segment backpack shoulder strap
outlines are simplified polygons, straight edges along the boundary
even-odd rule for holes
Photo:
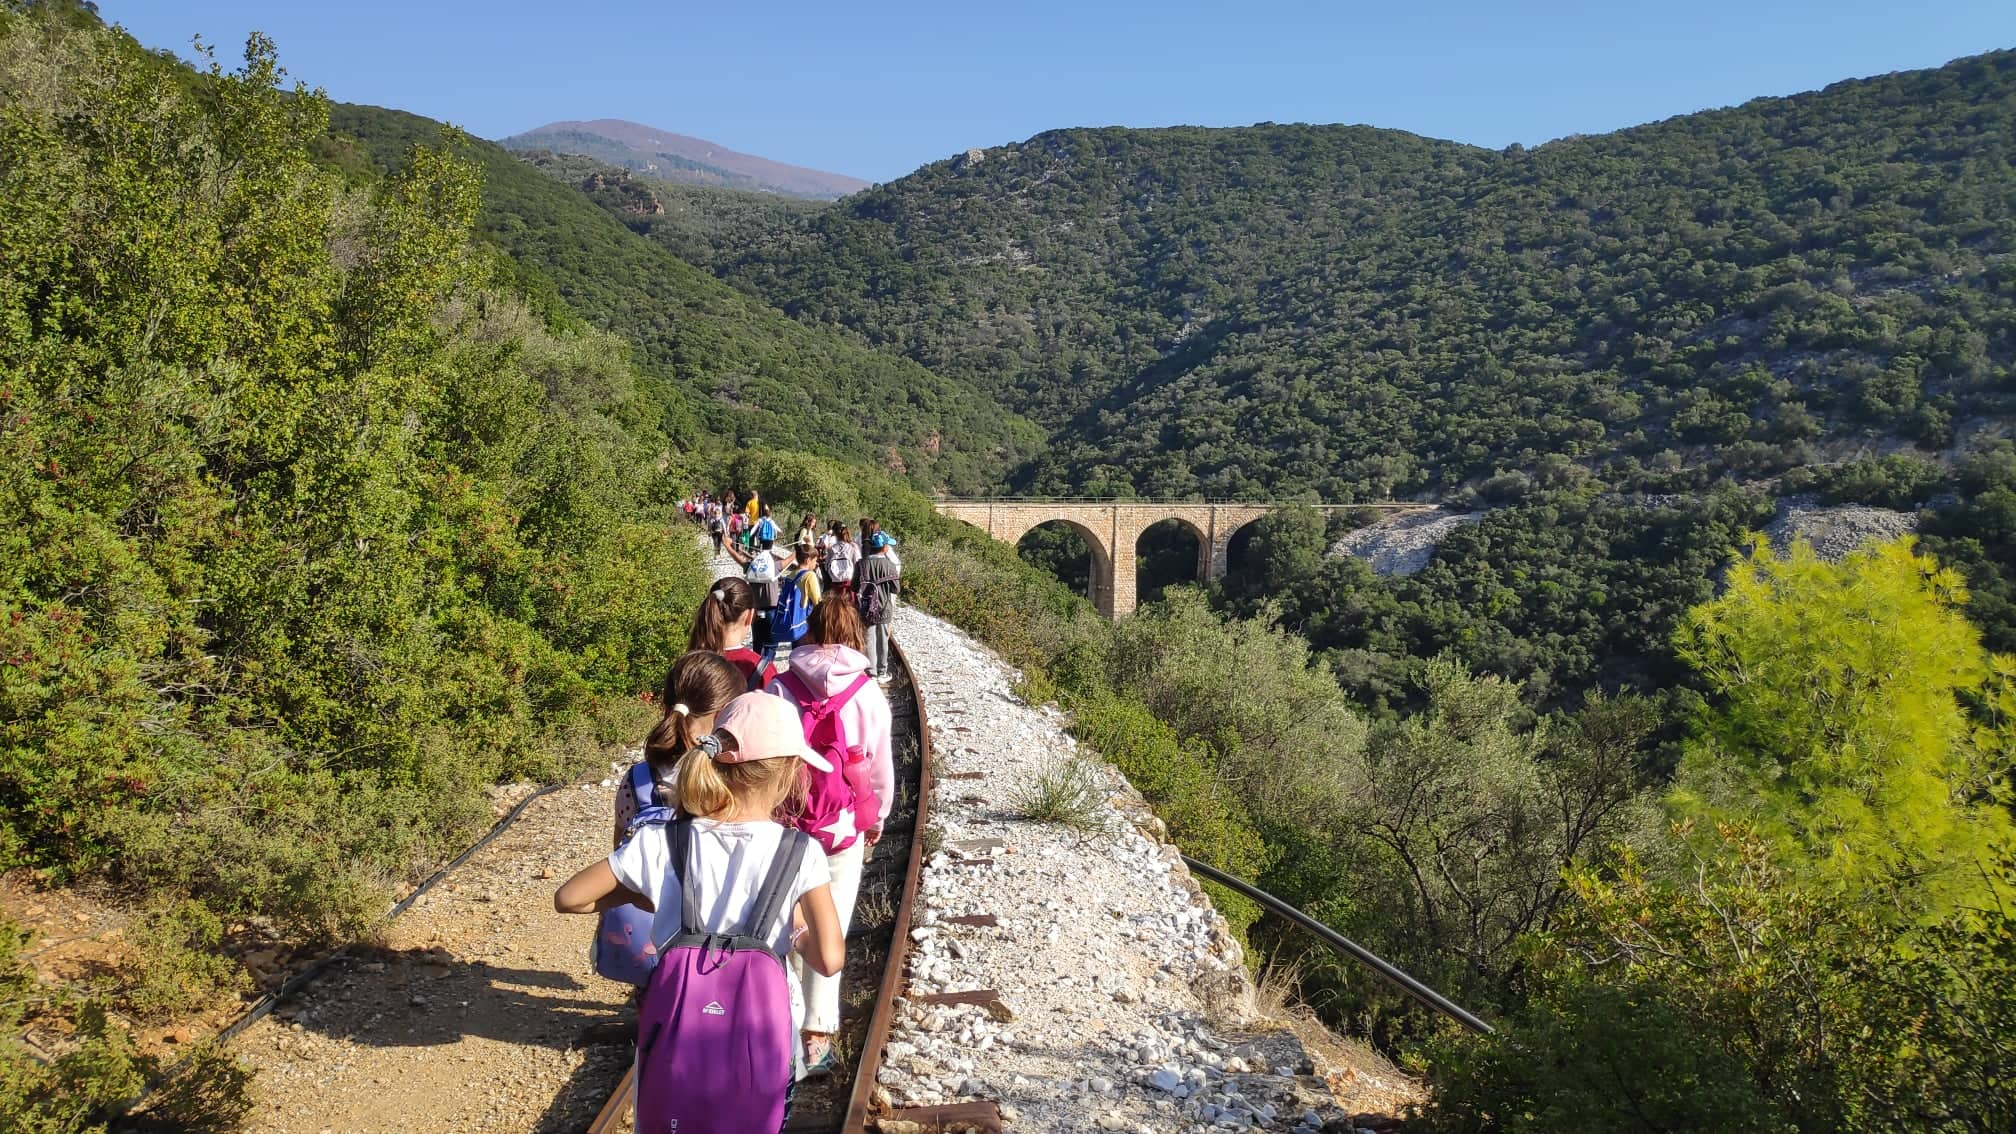
[[[779,673],[775,681],[780,684],[788,684],[798,700],[801,713],[819,709],[826,698],[814,692],[802,677],[794,670],[787,670]]]
[[[694,922],[694,903],[688,900],[685,887],[692,837],[692,822],[689,816],[681,815],[665,825],[670,857],[667,865],[673,874],[681,897],[681,934],[693,934],[700,931]]]
[[[839,693],[832,696],[829,700],[829,711],[837,713],[841,709],[867,684],[870,678],[870,673],[864,670],[849,686]]]
[[[641,759],[631,767],[629,775],[629,785],[640,810],[652,806],[655,800],[656,781],[648,759]]]
[[[756,898],[751,924],[745,928],[745,935],[767,940],[767,932],[777,921],[786,903],[786,892],[798,875],[810,838],[802,832],[788,828],[784,831],[777,853],[773,856],[769,872]]]

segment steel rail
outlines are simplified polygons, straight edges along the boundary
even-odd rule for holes
[[[1478,1033],[1493,1034],[1494,1028],[1402,970],[1291,905],[1243,881],[1185,855],[1181,859],[1193,872],[1235,891],[1315,934],[1338,952],[1359,961],[1402,989],[1422,1004]]]
[[[912,828],[910,855],[883,974],[852,1085],[847,1112],[841,1128],[843,1134],[865,1134],[868,1112],[882,1055],[893,1019],[895,995],[902,986],[912,917],[921,880],[929,802],[932,785],[932,745],[921,681],[899,642],[892,641],[896,657],[909,680],[920,745],[916,810]]]

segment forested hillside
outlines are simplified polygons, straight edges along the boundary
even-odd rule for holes
[[[1042,434],[964,381],[944,378],[910,361],[875,352],[834,332],[798,324],[643,239],[580,193],[543,176],[494,144],[459,136],[455,144],[484,174],[480,227],[487,239],[527,270],[518,284],[632,343],[642,372],[664,379],[668,395],[664,425],[671,437],[696,439],[703,432],[724,440],[792,445],[866,460],[913,477],[921,485],[971,492],[996,484],[1005,470],[1035,454]],[[357,177],[374,176],[413,144],[439,144],[443,125],[402,111],[338,104],[331,109],[331,139],[322,149],[327,161]]]
[[[2016,54],[1998,53],[1621,131],[1496,153],[1365,128],[1272,125],[1230,130],[1068,130],[938,163],[778,230],[770,240],[713,267],[807,322],[847,327],[876,345],[985,388],[1058,432],[1053,449],[1015,479],[1032,490],[1248,496],[1312,489],[1333,500],[1435,493],[1494,472],[1566,460],[1625,488],[1696,486],[1726,472],[1748,479],[1879,448],[1943,450],[2010,413],[2006,383],[2016,352]]]

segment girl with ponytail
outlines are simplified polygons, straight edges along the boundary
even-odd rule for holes
[[[689,637],[688,649],[710,651],[720,654],[741,672],[745,690],[763,689],[775,676],[775,668],[749,646],[756,607],[755,592],[745,580],[731,576],[716,580],[697,611]]]
[[[698,746],[699,738],[713,732],[716,714],[746,688],[746,680],[737,668],[719,654],[703,650],[685,653],[672,664],[664,682],[660,699],[664,715],[644,743],[643,759],[624,776],[617,793],[615,808],[615,845],[620,846],[640,818],[665,818],[664,810],[675,802],[675,769],[682,755]]]

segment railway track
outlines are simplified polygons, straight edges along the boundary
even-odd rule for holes
[[[801,1083],[794,1095],[784,1134],[859,1134],[867,1129],[876,1075],[893,1016],[895,995],[901,990],[911,922],[924,858],[923,838],[931,781],[930,739],[922,690],[899,643],[895,645],[896,675],[889,687],[896,771],[901,790],[884,829],[884,836],[865,866],[853,922],[848,935],[840,1030],[834,1049],[847,1061],[830,1076]],[[634,1067],[622,1079],[587,1129],[589,1134],[622,1134],[630,1130]]]

